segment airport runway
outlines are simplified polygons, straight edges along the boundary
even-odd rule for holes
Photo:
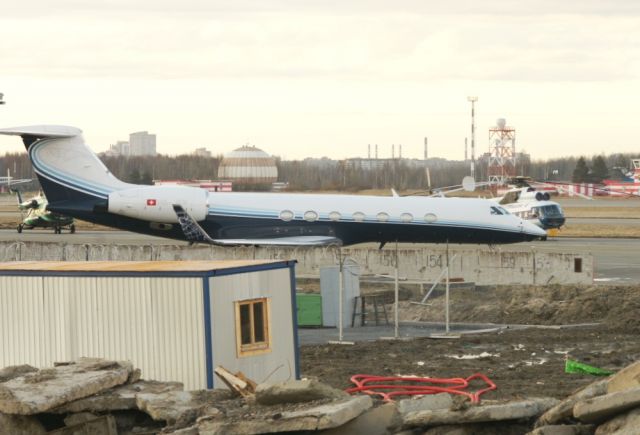
[[[493,247],[479,246],[478,249],[496,249],[505,251],[531,249],[542,252],[593,253],[596,267],[595,282],[600,283],[640,283],[640,240],[636,239],[594,238],[550,238],[550,240],[497,246]],[[66,232],[59,235],[47,230],[26,230],[20,235],[14,230],[0,230],[0,241],[62,242],[84,244],[117,244],[154,245],[187,245],[186,241],[178,241],[121,231],[81,231],[73,235]],[[423,247],[430,245],[406,245],[402,246]],[[368,244],[364,246],[378,246],[375,244]]]

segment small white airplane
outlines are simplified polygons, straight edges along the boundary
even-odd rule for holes
[[[0,129],[0,134],[21,136],[48,202],[47,210],[87,221],[130,231],[192,242],[219,245],[266,245],[297,246],[348,245],[366,242],[379,242],[381,246],[388,242],[449,243],[475,243],[498,244],[535,240],[547,236],[542,229],[510,213],[494,201],[468,198],[381,197],[377,196],[263,193],[211,192],[196,187],[176,186],[145,186],[126,183],[116,178],[85,144],[80,130],[74,127],[39,125],[23,127]]]

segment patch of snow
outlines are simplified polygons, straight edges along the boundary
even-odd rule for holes
[[[445,357],[461,360],[477,359],[491,357],[499,357],[500,355],[499,353],[493,354],[487,352],[483,352],[479,354],[453,355],[445,355]]]
[[[539,358],[536,360],[525,361],[525,365],[528,366],[538,365],[542,365],[549,361],[545,358]]]

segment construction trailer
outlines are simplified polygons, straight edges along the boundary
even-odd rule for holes
[[[224,384],[213,375],[215,367],[220,365],[233,372],[240,371],[257,382],[299,379],[295,287],[295,261],[243,260],[238,261],[48,262],[16,262],[0,263],[0,367],[22,364],[44,367],[85,356],[132,361],[147,379],[183,382],[186,389],[224,388]]]

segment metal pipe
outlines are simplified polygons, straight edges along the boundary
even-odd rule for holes
[[[446,285],[445,306],[446,304],[445,313],[445,323],[446,333],[450,333],[450,325],[449,306],[450,300],[449,296],[450,296],[449,292],[450,288],[449,285],[450,281],[449,262],[449,243],[447,239],[446,250]]]
[[[398,242],[396,239],[395,246],[395,282],[394,297],[395,301],[394,324],[394,338],[399,338],[399,314],[398,316],[399,311],[398,307],[399,301],[399,275],[398,252]]]

